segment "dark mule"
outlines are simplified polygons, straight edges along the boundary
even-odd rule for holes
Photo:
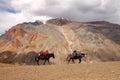
[[[78,59],[80,64],[81,62],[81,60],[82,58],[87,56],[87,54],[83,53],[81,53],[75,56],[73,54],[69,54],[66,59],[68,61],[68,65],[71,60],[72,60],[73,63],[75,63],[74,60]]]
[[[39,66],[39,60],[44,60],[44,66],[47,60],[50,65],[50,63],[49,59],[52,57],[53,58],[55,58],[54,53],[49,53],[48,56],[37,56],[36,55],[35,60]]]

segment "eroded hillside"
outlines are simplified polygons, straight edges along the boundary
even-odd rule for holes
[[[56,57],[55,62],[56,63],[64,63],[64,61],[67,55],[71,53],[72,53],[73,50],[78,50],[82,52],[87,53],[88,55],[87,61],[111,61],[120,60],[120,27],[119,25],[106,22],[103,21],[99,22],[94,22],[84,23],[73,21],[68,19],[58,18],[59,19],[54,19],[48,20],[46,24],[44,24],[41,22],[37,20],[36,22],[32,23],[24,23],[13,26],[12,28],[7,31],[6,32],[5,34],[1,35],[0,40],[0,44],[1,60],[10,60],[13,61],[16,60],[16,55],[18,58],[18,56],[22,54],[26,54],[33,51],[36,53],[40,52],[41,50],[46,51],[44,50],[49,50],[49,52],[54,52]],[[12,60],[11,60],[10,54],[16,54],[13,56],[12,56]],[[8,54],[10,53],[5,53],[8,51],[12,53]],[[24,58],[20,58],[21,61]],[[29,57],[32,58],[34,57]]]

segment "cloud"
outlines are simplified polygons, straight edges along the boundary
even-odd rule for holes
[[[120,0],[63,0],[65,1],[57,0],[0,0],[0,17],[1,15],[0,22],[0,33],[5,31],[7,29],[16,24],[26,21],[33,21],[35,19],[40,19],[44,21],[50,18],[63,17],[68,18],[79,21],[83,22],[88,21],[104,20],[107,21],[120,24],[120,8],[119,10],[120,4]]]
[[[3,32],[14,25],[15,25],[19,22],[22,22],[27,20],[23,14],[22,13],[12,14],[14,13],[10,13],[6,12],[8,13],[4,12],[1,12],[0,15],[2,20],[0,20],[1,24],[0,22],[0,32]]]

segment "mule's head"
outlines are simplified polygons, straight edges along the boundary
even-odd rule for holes
[[[49,53],[50,57],[55,58],[55,57],[54,53],[50,53],[50,55]]]
[[[87,57],[87,54],[85,53],[81,53],[82,58],[83,57]]]

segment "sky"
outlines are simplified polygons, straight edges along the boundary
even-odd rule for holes
[[[2,34],[7,30],[13,26],[19,23],[26,22],[32,22],[36,20],[37,19],[42,20],[40,21],[45,21],[51,18],[59,18],[64,17],[62,18],[67,18],[78,21],[82,22],[97,21],[106,21],[114,23],[120,24],[120,0],[0,0],[0,34]]]

